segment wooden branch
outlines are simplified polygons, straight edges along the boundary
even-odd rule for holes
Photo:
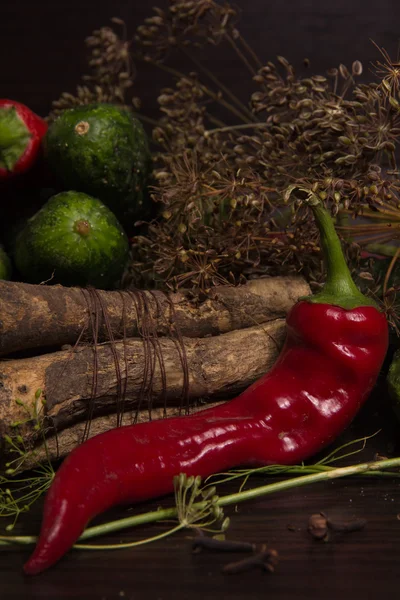
[[[184,337],[205,337],[264,323],[279,317],[284,317],[299,297],[311,293],[307,283],[300,277],[276,277],[253,280],[239,287],[221,286],[212,288],[205,299],[194,298],[188,293],[165,294],[158,291],[104,291],[0,281],[0,356],[6,356],[18,351],[32,349],[57,349],[65,345],[74,345],[81,336],[81,341],[93,341],[96,315],[98,315],[98,342],[111,340],[107,327],[107,317],[113,338],[138,337],[145,327],[153,327],[157,335],[170,335],[173,322]]]
[[[186,400],[192,407],[199,401],[204,402],[233,397],[269,370],[276,359],[285,337],[285,319],[276,319],[263,325],[234,331],[222,335],[205,338],[183,338],[183,347],[177,341],[166,336],[152,341],[137,339],[102,344],[96,347],[85,346],[29,358],[0,361],[0,436],[16,434],[10,424],[26,419],[26,411],[15,399],[20,398],[32,412],[35,393],[40,388],[46,403],[43,407],[39,401],[38,406],[47,423],[52,423],[58,432],[59,455],[63,456],[77,444],[82,434],[82,426],[75,428],[76,424],[86,422],[90,407],[97,418],[96,432],[116,426],[118,413],[128,410],[130,415],[137,413],[139,420],[148,419],[150,406],[154,416],[176,413],[186,389]],[[19,427],[18,433],[28,442],[32,436],[32,424]],[[56,457],[56,445],[51,443],[51,458]],[[126,391],[124,403],[120,395],[125,385]],[[97,373],[97,381],[93,387],[93,373]],[[182,360],[183,348],[186,360]],[[185,387],[185,372],[188,377]]]

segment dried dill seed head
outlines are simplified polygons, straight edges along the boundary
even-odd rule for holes
[[[90,73],[82,77],[82,84],[77,86],[75,94],[64,92],[59,99],[52,102],[52,111],[49,116],[50,121],[64,110],[79,105],[100,102],[105,102],[124,105],[130,105],[137,109],[141,104],[137,97],[127,99],[127,92],[133,85],[135,77],[135,70],[130,49],[130,44],[127,40],[125,22],[115,17],[112,22],[122,28],[122,38],[110,27],[103,27],[95,31],[85,41],[89,53],[88,64]]]
[[[309,186],[327,203],[343,225],[342,233],[348,237],[346,218],[379,208],[397,198],[398,188],[396,179],[383,174],[380,164],[390,165],[394,160],[394,147],[398,134],[398,118],[375,85],[356,85],[354,77],[362,71],[362,64],[355,60],[350,71],[342,65],[328,77],[316,75],[305,79],[296,77],[293,67],[280,56],[276,65],[270,62],[259,70],[254,78],[262,91],[253,93],[251,101],[257,122],[234,126],[212,127],[212,113],[204,104],[205,90],[194,73],[179,80],[175,87],[163,91],[159,98],[160,108],[164,114],[152,134],[163,150],[157,155],[153,200],[163,205],[160,220],[151,227],[145,243],[137,248],[141,268],[154,262],[159,276],[175,287],[191,285],[207,287],[222,278],[232,281],[238,278],[301,272],[317,285],[323,274],[315,226],[301,211],[290,212],[281,199],[290,181],[296,181]],[[360,249],[351,235],[346,250],[353,270],[360,269]]]
[[[155,7],[153,16],[145,19],[144,23],[137,28],[135,38],[136,47],[138,52],[146,61],[153,62],[164,61],[174,49],[179,48],[200,47],[207,43],[217,44],[228,34],[236,37],[236,31],[234,26],[238,16],[237,9],[227,2],[218,3],[212,0],[170,0],[167,10]]]
[[[204,116],[205,108],[202,104],[204,100],[204,93],[195,74],[191,74],[178,80],[176,87],[162,90],[158,100],[162,116],[157,127],[153,131],[153,140],[172,154],[176,151],[183,150],[197,146],[204,137],[205,131]]]
[[[396,151],[400,130],[400,70],[385,51],[379,49],[384,59],[376,64],[377,81],[370,83],[358,83],[364,67],[357,59],[349,66],[341,64],[323,74],[298,75],[288,60],[280,55],[275,61],[262,62],[237,29],[238,12],[229,2],[209,0],[170,0],[166,9],[155,8],[153,15],[137,28],[130,47],[123,23],[117,20],[113,24],[123,28],[122,38],[110,26],[97,30],[88,40],[91,72],[74,96],[65,94],[55,105],[58,110],[73,103],[92,102],[94,97],[129,104],[128,93],[134,78],[133,59],[140,68],[162,69],[171,75],[170,87],[160,90],[158,97],[160,115],[152,130],[154,146],[154,174],[151,194],[159,214],[133,241],[133,259],[127,279],[138,285],[152,286],[154,275],[157,287],[193,287],[205,289],[212,285],[255,277],[287,273],[303,273],[314,287],[322,282],[323,272],[315,226],[304,207],[284,205],[283,197],[288,185],[295,183],[311,189],[329,206],[336,217],[350,265],[354,272],[368,274],[369,265],[361,257],[361,249],[392,241],[397,230],[386,225],[400,217],[399,180],[396,162]],[[218,59],[218,48],[223,42],[230,46],[237,61],[238,81],[246,76],[256,89],[246,103],[202,66],[197,47],[210,44]],[[175,53],[183,53],[193,64],[192,71],[179,73],[173,63]]]

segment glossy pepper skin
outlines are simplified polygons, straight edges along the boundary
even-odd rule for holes
[[[46,122],[25,105],[16,101],[7,99],[0,99],[0,181],[4,181],[9,180],[25,173],[31,169],[38,159],[41,152],[41,147],[42,139],[46,132],[48,127]]]
[[[311,456],[328,444],[351,422],[370,392],[378,376],[388,346],[388,328],[386,318],[369,299],[362,296],[352,282],[329,215],[319,206],[314,211],[321,229],[322,242],[328,267],[328,280],[322,294],[298,302],[287,316],[287,337],[280,356],[272,369],[234,400],[189,416],[157,421],[114,429],[94,437],[75,449],[66,459],[57,473],[45,502],[42,528],[36,548],[24,568],[27,574],[39,573],[58,561],[79,537],[90,519],[113,505],[140,501],[166,494],[173,490],[173,477],[180,473],[204,477],[235,466],[298,463]],[[323,301],[337,291],[339,281],[338,304]]]

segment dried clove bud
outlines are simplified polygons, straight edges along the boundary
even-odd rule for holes
[[[357,519],[347,522],[333,522],[328,519],[328,526],[331,531],[336,532],[345,533],[363,530],[367,522],[365,519]]]
[[[255,544],[240,541],[228,540],[223,540],[203,535],[199,535],[193,540],[192,547],[193,553],[199,553],[204,549],[225,552],[254,552],[256,548]]]
[[[257,568],[268,572],[273,573],[279,561],[279,556],[277,551],[273,549],[267,549],[266,545],[263,545],[260,552],[248,558],[239,561],[226,564],[221,571],[227,574],[236,574],[248,571]]]
[[[326,516],[322,513],[318,513],[310,516],[308,524],[308,532],[316,539],[321,540],[326,540],[329,536],[327,520]]]
[[[311,515],[309,519],[308,530],[314,539],[328,541],[330,537],[330,532],[341,533],[347,533],[362,530],[367,523],[365,519],[357,519],[347,522],[333,521],[327,517],[323,512]]]

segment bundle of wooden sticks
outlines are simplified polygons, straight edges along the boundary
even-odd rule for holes
[[[18,422],[18,433],[26,444],[36,445],[35,454],[40,456],[42,440],[29,417],[30,411],[42,418],[47,438],[47,452],[51,459],[64,456],[86,438],[119,425],[191,412],[233,397],[270,369],[276,359],[285,338],[285,316],[299,297],[310,293],[307,283],[298,277],[276,277],[254,280],[238,287],[220,286],[201,294],[133,290],[105,291],[0,281],[0,436],[10,435]],[[6,453],[4,442],[1,451],[3,458]]]

